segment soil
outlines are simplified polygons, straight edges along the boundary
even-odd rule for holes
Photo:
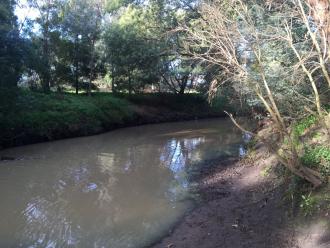
[[[325,222],[320,218],[309,221],[302,219],[297,222],[297,216],[293,217],[287,202],[283,199],[286,183],[280,181],[272,171],[277,165],[276,159],[267,152],[264,148],[260,146],[254,154],[242,160],[230,159],[222,162],[214,161],[202,171],[198,179],[199,189],[202,199],[201,204],[191,212],[187,214],[179,224],[164,238],[151,248],[252,248],[330,248],[330,236]]]

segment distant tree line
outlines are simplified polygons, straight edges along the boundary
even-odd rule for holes
[[[196,2],[176,0],[171,1],[159,0],[144,1],[122,0],[28,0],[24,7],[19,1],[5,0],[0,2],[1,34],[1,86],[12,87],[23,85],[35,90],[46,92],[53,90],[60,91],[67,87],[78,93],[83,90],[90,94],[95,87],[95,81],[112,89],[113,92],[125,92],[130,93],[145,91],[163,91],[181,94],[190,89],[198,90],[205,83],[204,76],[199,65],[195,61],[184,55],[182,44],[184,34],[173,32],[183,20],[192,20],[197,18]],[[28,16],[18,22],[14,12],[15,8],[33,11],[37,17],[33,19]]]
[[[18,23],[13,11],[21,4],[13,0],[2,0],[0,4],[0,87],[13,88],[23,85],[35,90],[41,90],[45,92],[66,90],[70,86],[77,94],[84,89],[89,96],[97,83],[111,86],[112,92],[136,93],[150,91],[168,91],[178,94],[183,94],[189,90],[209,93],[210,98],[221,95],[250,109],[258,115],[268,114],[275,126],[272,138],[268,143],[284,165],[294,174],[307,180],[317,186],[322,180],[319,172],[301,165],[299,157],[304,151],[291,129],[291,124],[307,116],[315,115],[330,134],[330,0],[150,0],[146,1],[124,0],[28,0],[28,7],[38,14],[36,19],[25,18]]]

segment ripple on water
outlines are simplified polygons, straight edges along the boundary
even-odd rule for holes
[[[242,144],[245,138],[231,123],[229,119],[159,124],[123,129],[101,135],[20,147],[1,151],[0,156],[27,158],[32,158],[1,162],[0,171],[0,195],[2,200],[0,206],[0,247],[77,247],[81,248],[100,247],[142,247],[163,235],[192,205],[190,194],[189,168],[202,161],[225,155],[233,155],[238,156],[244,152]]]

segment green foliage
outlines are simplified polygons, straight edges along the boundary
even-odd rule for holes
[[[324,107],[329,114],[330,111],[330,104],[326,104]]]
[[[158,93],[156,94],[135,94],[130,96],[123,94],[119,96],[124,98],[137,105],[151,106],[156,108],[160,107],[169,110],[174,113],[181,113],[181,118],[184,119],[197,118],[217,116],[224,116],[223,108],[214,107],[209,105],[207,101],[206,97],[200,94],[193,94],[177,95],[169,93]],[[176,118],[180,118],[178,115]]]
[[[57,90],[71,86],[75,86],[77,94],[81,84],[86,84],[89,91],[92,81],[103,78],[106,74],[110,76],[112,86],[114,91],[135,93],[144,91],[146,86],[168,92],[170,90],[183,93],[186,87],[191,84],[190,77],[197,75],[198,67],[181,58],[180,51],[183,38],[181,34],[167,32],[178,26],[178,22],[190,16],[193,11],[194,1],[184,1],[176,0],[172,1],[158,0],[145,1],[125,0],[104,1],[100,0],[56,0],[52,1],[38,0],[28,0],[26,5],[39,15],[34,19],[27,18],[20,27],[21,35],[25,37],[24,49],[19,46],[20,37],[13,12],[16,1],[6,0],[0,4],[1,32],[0,43],[5,45],[0,48],[0,60],[2,76],[0,85],[15,85],[20,77],[19,84],[35,90],[42,90],[46,92]],[[179,87],[174,86],[174,90],[164,86],[162,76],[174,79],[175,83],[179,82]],[[26,54],[23,61],[21,56],[23,50]],[[175,65],[169,69],[169,64]]]
[[[322,146],[318,146],[314,148],[307,148],[307,149],[304,156],[303,156],[302,160],[304,164],[310,165],[314,163],[320,163],[322,159],[326,160],[330,162],[330,148],[328,147]]]
[[[316,202],[315,198],[312,197],[311,194],[307,194],[309,195],[303,195],[301,196],[301,200],[300,205],[299,205],[305,217],[306,216],[310,216],[314,212],[315,208],[317,202]]]
[[[287,176],[285,177],[291,176],[287,189],[284,194],[284,200],[285,200],[291,203],[291,209],[292,215],[297,207],[299,207],[302,211],[304,215],[309,212],[309,210],[303,211],[303,210],[307,208],[308,209],[309,208],[305,205],[310,206],[309,202],[307,200],[307,203],[302,201],[304,200],[302,196],[307,197],[304,195],[310,195],[310,191],[311,191],[310,185],[306,183],[306,181],[299,177],[294,175],[292,176],[288,169],[285,169],[279,173],[282,176]],[[310,211],[313,212],[313,210]]]
[[[0,147],[5,146],[11,146],[21,144],[32,143],[40,141],[93,134],[119,127],[136,124],[189,119],[214,116],[218,116],[222,114],[222,110],[210,108],[205,98],[198,94],[186,95],[181,97],[171,94],[138,94],[130,96],[123,94],[114,96],[113,94],[107,93],[94,93],[91,98],[81,95],[52,93],[46,94],[28,91],[19,89],[15,90],[4,89],[0,91]]]
[[[305,131],[317,122],[317,117],[313,115],[310,116],[304,119],[293,125],[293,130],[294,134],[298,137],[302,135]]]
[[[90,99],[82,95],[77,96],[70,94],[56,94],[54,93],[46,95],[41,93],[35,93],[21,90],[15,94],[15,103],[7,104],[1,109],[0,122],[2,132],[0,136],[1,143],[7,145],[13,145],[16,141],[24,143],[28,140],[34,141],[47,140],[83,135],[94,133],[120,125],[133,119],[134,115],[129,103],[125,100],[116,98],[109,95],[96,95]]]
[[[107,11],[109,11],[111,13],[118,11],[119,9],[129,4],[134,2],[134,0],[108,0],[106,1],[106,5]]]
[[[127,92],[140,92],[148,85],[157,85],[157,90],[162,91],[183,94],[187,88],[191,87],[198,79],[198,75],[202,74],[200,69],[194,61],[184,58],[180,54],[184,37],[181,33],[167,32],[174,29],[178,26],[178,22],[188,16],[191,10],[180,5],[180,1],[169,2],[161,0],[153,0],[148,2],[148,4],[139,4],[136,2],[127,4],[128,1],[123,1],[114,1],[112,4],[121,6],[119,15],[115,15],[107,25],[103,37],[103,41],[105,48],[106,59],[110,68],[109,73],[112,79],[112,86],[118,91]],[[185,4],[192,2],[188,1]]]
[[[19,32],[17,27],[16,18],[14,15],[14,5],[15,1],[11,0],[2,0],[0,3],[0,76],[0,87],[15,87],[19,78],[22,65],[22,40],[19,36]]]
[[[317,146],[313,148],[307,147],[303,156],[301,159],[302,163],[307,166],[311,167],[318,168],[323,176],[330,176],[330,147],[324,146]]]
[[[108,25],[104,33],[103,38],[107,60],[111,69],[110,71],[114,82],[113,86],[118,90],[133,92],[137,92],[147,84],[157,83],[159,80],[159,74],[157,73],[160,61],[160,55],[164,49],[163,42],[157,36],[160,34],[154,28],[159,25],[155,22],[153,14],[148,7],[143,8],[135,5],[129,5],[121,14]]]
[[[262,169],[261,174],[261,176],[266,177],[268,177],[270,175],[272,168],[271,166],[266,166]]]
[[[312,134],[312,138],[316,139],[320,139],[321,137],[321,133],[320,132],[316,132]]]

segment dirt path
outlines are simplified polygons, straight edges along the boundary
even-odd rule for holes
[[[293,222],[288,216],[287,207],[283,205],[283,186],[276,185],[272,174],[268,175],[267,168],[276,162],[274,158],[268,155],[265,151],[259,150],[251,160],[239,161],[230,160],[220,164],[216,164],[205,170],[199,180],[200,189],[203,200],[202,204],[183,219],[160,243],[156,244],[153,248],[198,248],[272,248],[323,248],[330,247],[330,242],[323,238],[320,225],[314,230],[306,228],[300,231],[293,227]]]

